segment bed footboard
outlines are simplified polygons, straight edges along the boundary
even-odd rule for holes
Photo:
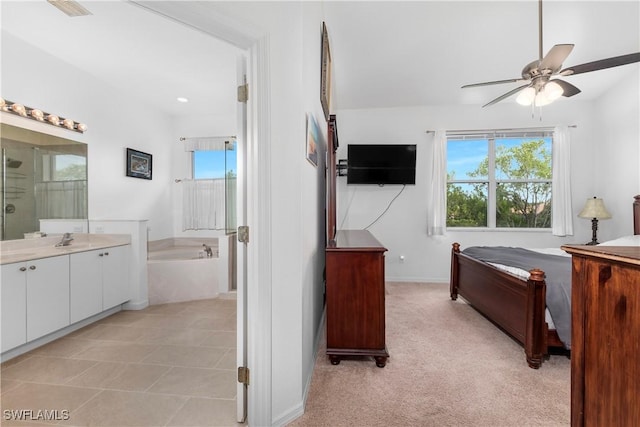
[[[540,367],[544,358],[548,353],[548,327],[545,319],[546,299],[546,288],[544,271],[532,270],[527,281],[502,271],[488,264],[470,257],[460,252],[460,244],[454,243],[452,248],[451,265],[450,292],[451,299],[455,301],[459,295],[483,315],[523,345],[528,365],[535,369]]]

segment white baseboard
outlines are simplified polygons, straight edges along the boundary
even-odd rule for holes
[[[149,306],[149,302],[148,298],[143,300],[135,301],[129,301],[122,305],[122,309],[125,310],[141,310]]]
[[[282,426],[287,424],[302,416],[304,412],[309,394],[313,375],[318,356],[318,352],[321,341],[325,333],[326,317],[326,310],[324,310],[316,333],[316,338],[314,343],[313,362],[314,369],[311,370],[305,382],[301,404],[293,408],[289,411],[278,418],[274,423],[275,426]]]
[[[46,344],[84,327],[99,320],[109,316],[122,310],[121,305],[118,305],[81,321],[80,321],[61,329],[12,349],[5,352],[0,356],[0,362],[4,362],[18,356],[35,349]]]

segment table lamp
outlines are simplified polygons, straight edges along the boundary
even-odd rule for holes
[[[582,218],[592,218],[592,238],[591,242],[586,243],[586,245],[598,245],[597,236],[597,227],[599,219],[607,219],[611,218],[611,214],[606,210],[603,200],[594,196],[594,197],[587,200],[582,210],[578,216]]]

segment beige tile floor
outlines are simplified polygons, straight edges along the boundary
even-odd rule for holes
[[[30,352],[1,364],[1,401],[0,426],[21,425],[116,426],[236,426],[236,303],[234,299],[218,298],[152,306],[140,311],[122,311]],[[12,410],[32,410],[21,414],[30,421],[15,421]],[[45,409],[52,420],[46,420]]]

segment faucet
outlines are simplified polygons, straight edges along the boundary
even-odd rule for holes
[[[66,246],[70,245],[71,241],[75,240],[74,239],[71,234],[72,233],[64,233],[62,237],[61,241],[56,244],[55,247]]]
[[[212,249],[207,245],[205,244],[201,245],[205,248],[204,250],[206,254],[207,257],[210,258],[213,256]]]

